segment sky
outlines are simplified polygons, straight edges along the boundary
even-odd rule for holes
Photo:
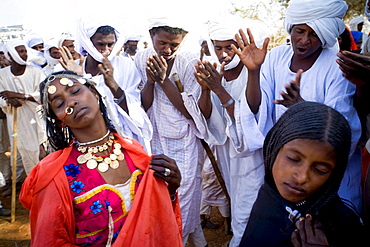
[[[205,21],[211,18],[220,18],[234,6],[246,6],[250,4],[255,4],[259,2],[269,2],[272,0],[168,0],[63,0],[0,0],[0,6],[3,11],[0,17],[0,26],[17,25],[21,25],[30,33],[35,33],[39,34],[46,40],[50,38],[59,36],[63,32],[75,33],[78,19],[87,16],[95,16],[105,18],[114,18],[125,23],[125,26],[131,31],[135,25],[135,30],[144,33],[148,40],[147,23],[148,17],[152,15],[173,15],[180,21],[190,29],[193,38],[198,39],[200,32],[204,30],[204,25]]]

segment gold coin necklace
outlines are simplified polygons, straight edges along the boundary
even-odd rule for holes
[[[77,150],[83,154],[78,156],[77,160],[78,164],[82,164],[86,163],[87,168],[92,169],[96,168],[101,172],[106,172],[109,168],[116,169],[119,167],[119,162],[125,159],[124,155],[121,150],[121,144],[115,141],[114,135],[110,134],[108,141],[103,144],[94,147],[78,146]],[[109,147],[113,147],[109,154],[104,156],[95,155],[96,153],[106,151]]]

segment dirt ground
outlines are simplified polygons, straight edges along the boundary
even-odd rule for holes
[[[6,217],[0,216],[0,247],[28,247],[30,243],[30,227],[29,222],[28,211],[16,199],[15,221],[11,224],[11,217]],[[220,247],[222,246],[231,239],[231,236],[226,235],[224,225],[223,219],[216,208],[213,208],[211,218],[212,222],[218,223],[222,226],[218,229],[203,229],[206,239],[208,243],[208,247]],[[11,197],[5,197],[7,198],[0,197],[2,204],[5,208],[11,209]],[[18,199],[18,192],[17,197]]]

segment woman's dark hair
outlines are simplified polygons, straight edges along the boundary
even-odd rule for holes
[[[296,139],[307,139],[316,140],[329,143],[334,147],[336,154],[336,164],[329,178],[323,186],[309,200],[313,203],[307,203],[306,212],[315,212],[327,201],[336,196],[348,162],[351,144],[351,130],[347,121],[342,114],[332,108],[320,103],[312,102],[302,102],[291,107],[282,115],[274,126],[268,133],[265,139],[263,149],[265,169],[265,180],[271,186],[276,189],[272,172],[272,168],[278,153],[285,144]]]
[[[83,78],[71,71],[59,71],[51,74],[43,81],[39,85],[41,100],[44,108],[43,112],[44,118],[46,122],[46,130],[48,138],[49,143],[54,150],[62,149],[70,146],[72,139],[73,141],[74,136],[70,129],[62,126],[62,121],[58,120],[56,116],[49,106],[48,97],[48,93],[45,91],[49,85],[50,81],[54,81],[53,76],[59,78],[64,76],[68,78],[79,79]],[[116,132],[108,116],[107,110],[102,100],[101,96],[92,83],[94,83],[87,79],[82,79],[86,81],[83,85],[96,91],[97,95],[99,96],[99,100],[100,110],[103,116],[106,125],[112,132]]]
[[[188,32],[188,31],[185,30],[181,28],[177,28],[166,26],[160,26],[158,27],[153,27],[153,28],[149,30],[151,36],[155,35],[157,33],[161,30],[162,30],[173,35],[177,35],[180,34],[184,38]]]

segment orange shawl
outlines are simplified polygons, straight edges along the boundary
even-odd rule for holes
[[[31,246],[75,246],[75,225],[72,198],[71,197],[67,179],[63,167],[73,147],[69,147],[50,154],[34,167],[23,184],[19,199],[23,206],[30,210],[31,240]],[[132,207],[113,247],[124,246],[183,246],[182,241],[181,226],[181,214],[178,199],[173,204],[171,202],[165,182],[162,180],[153,176],[154,171],[149,169],[150,157],[137,141],[130,139],[132,143],[126,141],[122,138],[116,135],[117,140],[128,153],[136,167],[145,173],[141,181],[133,202]]]

